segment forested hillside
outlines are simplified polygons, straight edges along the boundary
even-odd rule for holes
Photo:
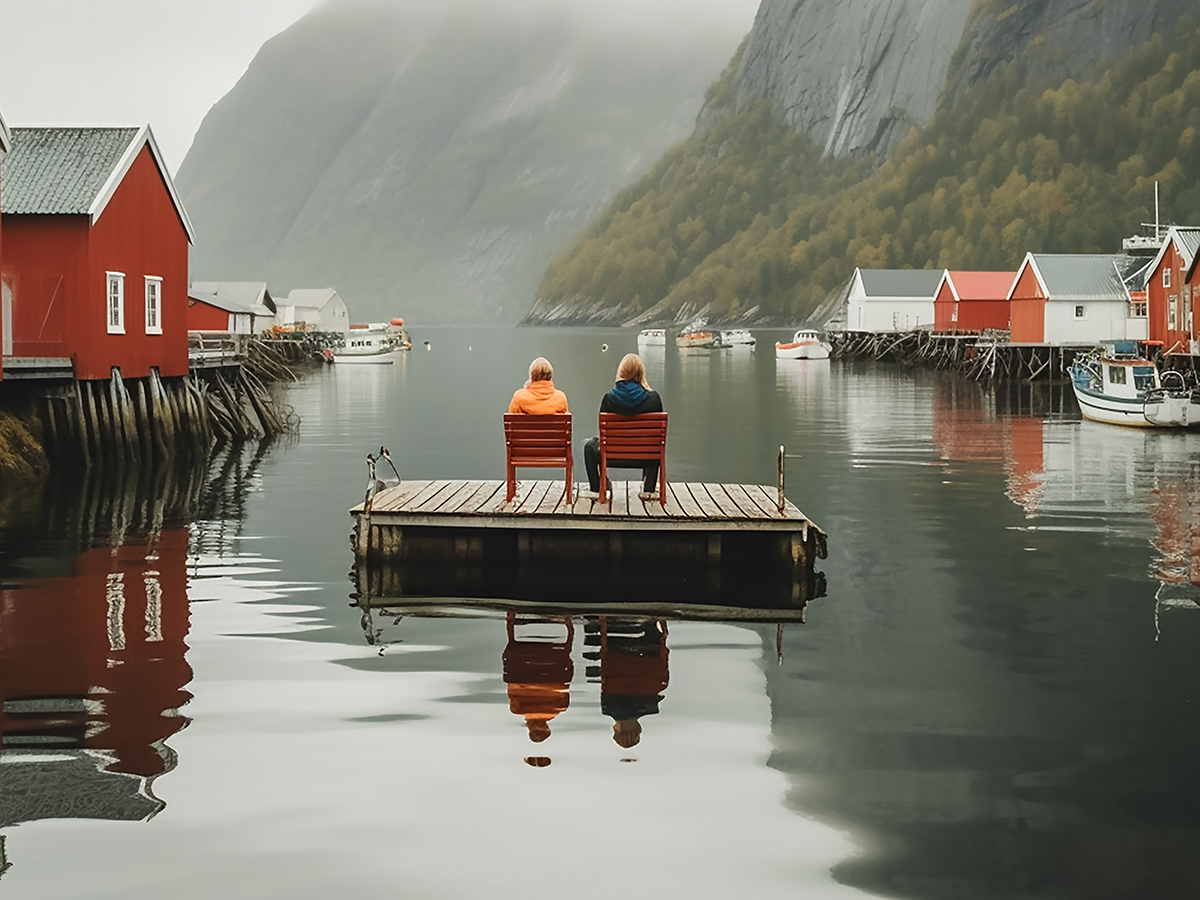
[[[707,117],[716,123],[670,151],[644,178],[621,194],[547,270],[528,321],[679,320],[700,311],[714,317],[803,319],[858,267],[1015,268],[1025,252],[1111,252],[1153,214],[1153,183],[1160,182],[1165,219],[1180,222],[1200,220],[1200,22],[1189,18],[1081,81],[1032,80],[1020,57],[997,69],[909,134],[884,161],[823,159],[821,147],[779,123],[766,101],[748,104],[725,118],[712,112],[732,103],[737,56],[710,91]]]

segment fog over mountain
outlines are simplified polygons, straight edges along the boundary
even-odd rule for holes
[[[209,111],[175,180],[198,232],[191,273],[198,280],[266,280],[277,293],[299,286],[337,286],[358,320],[399,314],[420,322],[516,322],[526,313],[546,264],[615,194],[692,129],[704,93],[752,22],[753,3],[607,3],[467,0],[443,4],[340,2],[321,7],[263,46],[236,87]]]

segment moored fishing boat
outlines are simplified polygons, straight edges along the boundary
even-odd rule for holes
[[[1137,427],[1184,428],[1200,426],[1200,400],[1195,389],[1189,389],[1182,374],[1170,370],[1160,374],[1156,366],[1139,351],[1135,341],[1114,341],[1102,344],[1100,348],[1076,359],[1069,368],[1073,388],[1083,417],[1093,421]]]
[[[704,330],[702,331],[686,331],[679,334],[676,338],[676,346],[682,348],[698,348],[711,349],[719,346],[719,335],[711,331]]]
[[[791,342],[776,342],[775,347],[776,357],[782,359],[828,359],[832,349],[830,344],[821,340],[819,333],[812,329],[803,329],[796,331]]]
[[[721,331],[721,339],[724,344],[731,346],[748,346],[752,349],[756,344],[756,339],[750,331],[746,329],[733,329]]]
[[[655,328],[643,329],[638,335],[637,340],[639,347],[650,346],[666,346],[666,333],[665,329]]]

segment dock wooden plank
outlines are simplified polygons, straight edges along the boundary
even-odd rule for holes
[[[704,487],[725,516],[732,519],[746,518],[745,512],[727,495],[723,484],[706,483]]]
[[[756,519],[761,518],[763,514],[761,510],[747,494],[740,485],[730,484],[725,484],[723,487],[727,496],[738,505],[747,518]]]
[[[645,502],[641,500],[639,495],[644,487],[642,480],[627,482],[629,514],[633,517],[638,518],[646,518],[649,514]]]
[[[483,483],[479,490],[459,508],[458,515],[472,515],[495,499],[498,492],[502,497],[505,486],[504,482],[489,481]]]
[[[686,513],[680,505],[670,483],[667,487],[666,505],[663,508],[667,517],[674,518],[682,518],[686,517]]]
[[[536,486],[536,481],[518,481],[516,492],[512,501],[506,501],[506,486],[502,482],[500,489],[494,496],[491,501],[483,506],[478,510],[478,514],[514,514]]]
[[[584,497],[580,496],[581,491],[588,490],[588,482],[579,482],[576,486],[576,497],[572,512],[573,515],[580,516],[591,516],[607,511],[607,507],[600,507],[595,497]]]
[[[549,489],[536,508],[535,513],[541,515],[554,515],[560,506],[566,506],[565,495],[565,482],[551,481]]]
[[[612,491],[611,514],[615,516],[627,517],[629,513],[628,503],[627,482],[612,482]]]
[[[427,497],[420,504],[410,503],[407,511],[418,512],[430,512],[434,511],[454,494],[458,490],[465,485],[465,481],[441,481],[439,490]]]
[[[483,486],[483,481],[468,481],[444,501],[436,510],[439,514],[456,514],[463,504],[471,498]]]
[[[675,501],[675,505],[683,511],[683,517],[690,519],[705,519],[705,513],[694,500],[686,485],[681,483],[668,483],[668,489]]]
[[[763,513],[773,519],[783,518],[777,507],[777,496],[772,496],[763,486],[755,485],[741,485],[743,490],[751,500],[755,502]]]
[[[411,512],[415,510],[423,503],[430,498],[437,495],[449,482],[442,480],[432,481],[421,491],[416,494],[409,496],[404,503],[396,508],[396,511]]]
[[[521,504],[517,505],[516,512],[519,515],[531,515],[536,513],[538,505],[542,502],[548,493],[554,482],[544,481],[538,481],[534,483],[534,488]]]
[[[686,483],[685,487],[690,493],[692,498],[702,511],[705,517],[710,518],[725,518],[720,509],[712,500],[707,491],[702,483]]]
[[[373,503],[373,509],[380,511],[394,509],[402,505],[412,496],[431,484],[431,481],[422,480],[418,481],[403,482],[399,485],[386,489],[377,496],[377,502]]]

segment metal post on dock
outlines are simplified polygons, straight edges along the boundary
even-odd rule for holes
[[[785,488],[785,459],[786,457],[784,445],[780,445],[778,456],[778,509],[781,515],[784,513],[786,503],[784,490]]]

